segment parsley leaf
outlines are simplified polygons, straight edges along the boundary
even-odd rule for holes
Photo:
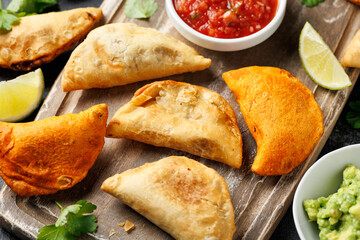
[[[349,104],[350,108],[354,111],[349,111],[345,116],[347,121],[355,128],[360,128],[360,101],[358,100],[354,102],[350,102]]]
[[[49,7],[56,5],[58,3],[57,0],[35,0],[36,12],[39,13],[43,12],[43,10]]]
[[[89,232],[91,233],[95,232],[97,228],[96,217],[93,215],[80,216],[70,213],[68,217],[67,227],[66,228],[72,235],[76,236],[80,236],[81,234],[85,234]]]
[[[61,213],[58,219],[55,224],[43,227],[39,229],[39,233],[37,237],[38,240],[75,240],[74,236],[80,236],[81,234],[92,233],[96,231],[98,226],[96,217],[93,215],[83,215],[85,214],[92,213],[96,208],[95,204],[90,203],[85,200],[79,200],[76,204],[63,208],[60,204],[56,202],[61,209]]]
[[[125,15],[129,18],[148,18],[154,14],[158,7],[158,4],[153,0],[127,0],[125,4],[125,11],[124,9]]]
[[[12,25],[20,21],[20,17],[33,14],[40,13],[46,8],[57,4],[57,0],[12,0],[5,11],[2,6],[2,0],[0,0],[0,34],[5,33],[12,30]]]
[[[44,8],[50,7],[57,4],[57,0],[12,0],[8,6],[7,9],[12,11],[15,12],[25,12],[26,14],[39,13],[43,12]]]
[[[301,0],[301,3],[308,7],[313,7],[317,5],[318,5],[318,3],[325,1],[323,0]]]
[[[75,238],[66,230],[64,226],[57,227],[54,225],[50,225],[39,229],[39,233],[37,237],[37,239],[48,240],[75,240]]]
[[[17,23],[20,19],[20,18],[16,16],[16,14],[11,11],[2,9],[0,9],[0,33],[5,33],[11,30],[12,28],[12,24]]]
[[[34,0],[12,0],[9,4],[7,8],[7,10],[10,10],[14,12],[20,12],[31,13],[35,13],[36,11],[35,4]]]

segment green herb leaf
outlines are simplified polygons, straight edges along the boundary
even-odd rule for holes
[[[78,213],[78,214],[82,214],[91,213],[97,208],[96,205],[92,204],[93,203],[88,202],[85,200],[81,200],[76,203],[76,204],[81,205],[81,207]]]
[[[308,7],[313,7],[317,5],[318,5],[318,3],[325,1],[323,0],[301,0],[301,3]]]
[[[36,12],[39,13],[43,12],[43,10],[47,8],[55,5],[58,4],[57,0],[35,0]]]
[[[351,102],[349,104],[350,108],[354,111],[349,111],[345,116],[347,121],[355,128],[360,128],[360,101],[358,100],[359,101]]]
[[[97,227],[97,220],[95,216],[93,215],[89,215],[81,216],[70,213],[69,212],[68,219],[66,229],[68,232],[75,236],[79,236],[82,234],[88,233],[88,232],[92,233],[96,231]]]
[[[56,227],[60,226],[64,226],[67,222],[67,218],[68,214],[72,212],[73,213],[78,213],[81,207],[81,205],[77,204],[71,205],[67,207],[64,210],[61,205],[57,203],[58,205],[62,210],[60,215],[58,219],[55,224]]]
[[[197,18],[198,17],[198,13],[196,11],[195,13],[191,15],[191,20],[193,20]]]
[[[27,14],[40,13],[46,8],[57,4],[57,0],[12,0],[8,6],[7,9],[12,11],[15,12],[24,12]]]
[[[125,4],[125,11],[124,9],[125,15],[129,18],[148,18],[154,14],[158,7],[157,3],[153,0],[127,0]]]
[[[12,28],[12,24],[19,22],[20,18],[13,12],[8,10],[0,9],[0,33],[4,33],[10,31]]]
[[[96,208],[95,204],[90,203],[85,200],[79,200],[76,204],[63,208],[60,204],[56,202],[61,209],[61,213],[58,219],[54,225],[46,226],[40,229],[39,230],[38,240],[48,240],[52,239],[59,240],[74,240],[74,236],[80,236],[81,234],[92,233],[96,231],[98,226],[96,217],[93,215],[83,215],[85,214],[92,213]]]
[[[44,227],[39,229],[39,233],[37,237],[38,240],[75,240],[75,238],[66,230],[64,226],[57,227],[54,225],[50,225],[48,226],[44,226]]]
[[[35,1],[33,0],[12,0],[9,4],[7,8],[7,10],[10,10],[14,12],[21,12],[30,13],[34,13],[36,12]]]

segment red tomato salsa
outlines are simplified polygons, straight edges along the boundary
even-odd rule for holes
[[[175,8],[178,14],[183,20],[186,23],[195,30],[206,35],[218,38],[236,38],[250,35],[265,27],[274,17],[277,7],[277,0],[173,0]]]

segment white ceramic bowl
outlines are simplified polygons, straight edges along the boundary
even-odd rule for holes
[[[319,239],[319,232],[316,222],[309,222],[308,217],[302,205],[303,201],[309,199],[315,199],[322,196],[326,197],[333,193],[335,193],[339,187],[343,179],[342,173],[348,164],[353,164],[360,168],[360,144],[352,145],[336,150],[325,155],[321,158],[312,166],[307,171],[300,182],[295,193],[293,204],[293,215],[297,232],[302,240]]]
[[[271,36],[276,30],[280,25],[283,19],[285,14],[286,4],[286,0],[278,0],[278,4],[276,13],[273,19],[269,24],[259,31],[251,35],[239,38],[229,39],[222,39],[208,36],[196,31],[185,23],[179,16],[176,11],[174,7],[173,0],[165,0],[167,14],[172,23],[175,27],[185,38],[194,43],[202,47],[213,50],[220,51],[235,51],[244,49],[249,48],[258,44],[262,42]]]

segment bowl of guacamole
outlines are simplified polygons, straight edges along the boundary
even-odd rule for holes
[[[293,214],[296,228],[301,239],[305,240],[312,239],[350,239],[360,239],[360,144],[355,144],[339,149],[329,153],[318,160],[307,171],[304,175],[298,186],[294,196],[293,209]]]

